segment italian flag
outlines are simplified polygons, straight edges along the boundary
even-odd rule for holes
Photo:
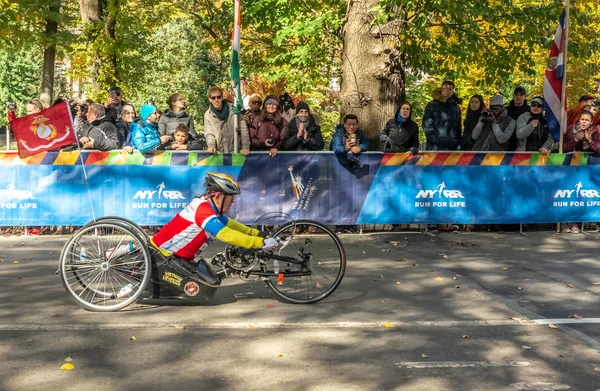
[[[235,114],[240,114],[243,108],[242,95],[241,93],[240,80],[239,53],[240,47],[241,19],[240,0],[235,0],[234,15],[234,23],[232,37],[232,50],[231,73],[232,84],[234,89],[235,102],[234,103],[233,110]]]

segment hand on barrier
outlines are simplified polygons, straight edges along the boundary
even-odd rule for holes
[[[414,147],[413,146],[410,150],[411,154],[415,155],[418,154],[418,148]]]
[[[263,240],[263,245],[262,249],[265,251],[271,251],[278,247],[279,246],[279,242],[274,238],[267,238]]]

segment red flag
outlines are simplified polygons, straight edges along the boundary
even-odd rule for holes
[[[69,145],[77,142],[70,110],[67,102],[63,102],[37,113],[32,114],[12,120],[10,124],[14,132],[15,138],[17,142],[19,158],[24,158],[45,151],[53,150],[62,146]]]

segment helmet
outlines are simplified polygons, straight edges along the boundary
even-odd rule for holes
[[[240,194],[240,187],[236,180],[230,176],[226,174],[218,173],[214,173],[208,172],[206,177],[205,182],[206,191],[209,192],[213,191],[220,192],[226,195],[236,195]]]

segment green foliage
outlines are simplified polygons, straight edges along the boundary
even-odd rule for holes
[[[24,51],[2,50],[0,53],[0,103],[2,108],[0,112],[5,113],[5,103],[9,101],[17,103],[18,114],[23,115],[26,113],[25,106],[28,101],[37,95],[41,73],[42,60],[38,54],[32,51]],[[4,114],[0,118],[0,125],[7,125],[7,120]]]

